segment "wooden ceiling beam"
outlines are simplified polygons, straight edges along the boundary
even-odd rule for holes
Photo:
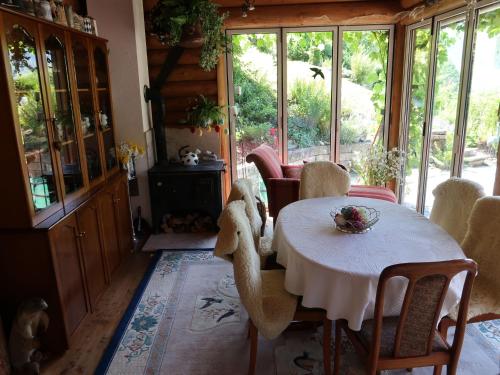
[[[241,8],[223,8],[222,11],[228,11],[229,15],[225,22],[225,27],[229,29],[279,27],[344,25],[387,24],[392,24],[398,22],[398,14],[403,10],[399,4],[395,2],[377,2],[361,1],[359,2],[345,2],[322,4],[264,6],[257,6],[254,11],[249,12],[246,18],[241,17]]]

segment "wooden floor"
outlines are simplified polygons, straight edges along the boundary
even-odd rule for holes
[[[55,359],[43,366],[41,374],[93,374],[95,369],[115,330],[149,264],[153,253],[145,253],[139,252],[131,255],[127,261],[117,270],[109,287],[102,296],[95,312],[89,315],[76,334],[72,347],[62,357]]]

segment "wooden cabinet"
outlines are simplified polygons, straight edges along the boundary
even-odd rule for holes
[[[86,277],[86,281],[91,308],[94,310],[98,300],[105,289],[108,281],[108,274],[105,265],[101,227],[102,223],[97,197],[92,199],[76,212],[78,227],[78,236],[80,243],[84,268]],[[110,228],[111,232],[116,231]]]
[[[59,288],[59,292],[64,308],[65,322],[66,330],[70,336],[76,329],[89,310],[86,297],[86,286],[84,275],[83,263],[80,248],[79,240],[81,233],[78,227],[76,216],[73,214],[66,218],[52,229],[49,233],[54,257],[54,261]]]
[[[119,227],[118,226],[115,210],[115,204],[116,196],[114,186],[113,184],[102,191],[99,198],[99,204],[102,215],[102,222],[103,232],[108,234],[104,238],[104,244],[105,256],[107,263],[108,271],[110,275],[117,269],[120,264],[121,260],[120,246],[118,240],[119,236],[117,230],[114,229]]]
[[[107,56],[106,40],[16,12],[0,7],[0,160],[6,181],[2,182],[2,198],[0,205],[0,312],[7,321],[12,319],[20,302],[30,297],[41,297],[47,301],[50,322],[46,349],[55,355],[70,347],[72,338],[87,316],[95,310],[114,272],[130,252],[133,244],[126,174],[119,172],[115,146],[114,126]]]
[[[118,171],[114,132],[114,119],[112,107],[108,62],[108,52],[105,40],[73,29],[14,12],[0,7],[0,80],[4,83],[0,87],[1,104],[9,109],[0,115],[0,148],[4,143],[14,141],[15,147],[5,147],[5,157],[12,161],[12,189],[24,198],[16,200],[17,217],[0,216],[0,228],[30,227],[39,224],[61,209],[69,213],[76,202],[92,188]],[[2,211],[14,211],[11,200],[5,200],[0,203]]]

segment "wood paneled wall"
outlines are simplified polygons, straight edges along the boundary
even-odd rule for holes
[[[162,89],[162,94],[165,99],[167,114],[165,121],[165,126],[170,127],[183,126],[178,122],[186,117],[186,109],[194,103],[194,99],[200,94],[210,98],[216,102],[218,98],[217,79],[217,69],[207,72],[199,67],[199,63],[200,49],[186,49],[183,53],[177,65],[168,78],[166,84]],[[148,62],[150,83],[153,83],[158,75],[169,50],[167,46],[161,44],[157,38],[147,35],[147,42]],[[153,7],[157,0],[144,0],[143,3],[145,15]]]

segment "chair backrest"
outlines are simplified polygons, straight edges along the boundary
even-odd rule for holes
[[[477,272],[477,264],[471,259],[459,259],[447,261],[422,263],[409,263],[393,265],[384,269],[378,282],[375,310],[375,320],[371,353],[371,360],[375,363],[379,355],[383,320],[384,297],[387,285],[392,278],[401,277],[408,280],[408,284],[402,306],[398,324],[395,334],[393,352],[394,358],[421,356],[429,355],[432,351],[434,338],[444,299],[447,293],[451,280],[458,274],[465,271],[466,275],[464,286],[462,291],[457,324],[454,340],[451,350],[459,353],[462,345],[465,327],[468,305],[473,281]]]
[[[253,193],[253,189],[251,181],[247,179],[239,179],[234,181],[228,199],[228,203],[238,200],[242,200],[246,203],[245,210],[251,226],[255,246],[258,247],[260,243],[262,220],[257,205],[255,194]]]
[[[485,281],[495,290],[500,298],[500,196],[487,196],[477,200],[472,210],[469,221],[469,228],[462,244],[462,248],[466,255],[474,260],[478,263],[480,271],[478,280]]]
[[[467,229],[467,222],[474,204],[476,200],[484,196],[484,189],[478,184],[469,180],[458,178],[451,178],[440,184],[432,191],[435,198],[431,212],[430,219],[432,222],[440,226],[446,231],[459,243],[463,242]]]
[[[350,177],[348,172],[337,164],[327,161],[318,161],[305,164],[302,170],[299,192],[299,199],[304,199],[331,196],[342,196],[348,193],[350,186]]]
[[[215,255],[226,259],[231,258],[233,265],[235,282],[242,302],[255,325],[259,327],[264,316],[262,305],[262,282],[260,270],[260,259],[253,240],[250,224],[245,211],[245,201],[239,200],[230,203],[225,207],[219,219],[218,224],[220,228],[214,252]]]
[[[250,152],[246,157],[246,161],[249,163],[253,162],[256,166],[267,187],[267,179],[272,178],[283,178],[283,172],[281,167],[281,163],[278,156],[277,152],[272,148],[266,144],[262,144]]]

